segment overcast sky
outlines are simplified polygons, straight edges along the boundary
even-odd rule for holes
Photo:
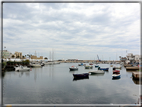
[[[126,49],[127,53],[140,54],[140,4],[136,3],[76,3],[3,3],[3,46],[5,46],[7,50],[13,53],[16,51],[20,52],[24,55],[28,53],[35,55],[35,51],[38,56],[50,57],[49,55],[50,51],[54,50],[54,59],[72,59],[70,58],[79,59],[91,59],[96,60],[98,55],[100,59],[105,60],[119,60],[119,56],[126,56]]]

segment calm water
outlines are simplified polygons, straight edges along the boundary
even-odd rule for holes
[[[112,71],[113,71],[109,64],[99,64],[100,67],[109,67],[109,71],[108,72],[106,71],[104,75],[89,75],[89,79],[76,80],[75,82],[73,79],[73,73],[83,73],[91,71],[92,70],[87,70],[82,66],[78,66],[79,70],[77,71],[69,71],[69,67],[73,65],[77,66],[79,64],[77,63],[60,63],[62,64],[52,65],[45,65],[44,67],[40,68],[34,68],[29,72],[15,72],[17,71],[6,72],[3,78],[3,103],[6,104],[111,104],[109,103],[118,104],[133,104],[138,102],[139,95],[140,91],[140,85],[136,84],[136,82],[131,78],[132,74],[132,72],[127,72],[124,67],[120,70],[121,76],[121,78],[117,80],[112,80]],[[93,64],[93,69],[98,69],[94,67],[94,65]],[[118,66],[120,65],[116,65],[114,66]]]

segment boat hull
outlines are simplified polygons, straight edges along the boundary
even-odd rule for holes
[[[78,70],[78,68],[68,68],[72,71]]]
[[[100,66],[95,65],[96,68]]]
[[[92,69],[94,67],[92,66],[85,66],[85,69]]]
[[[109,71],[108,70],[110,69],[108,68],[99,68],[99,70]]]
[[[31,64],[32,67],[43,67],[39,64]]]
[[[113,74],[112,77],[114,79],[118,79],[122,76],[119,74]]]
[[[99,70],[97,71],[91,71],[88,73],[95,74],[104,74],[104,71],[103,70]]]
[[[115,70],[114,69],[113,74],[120,74],[120,71],[119,70]]]
[[[82,74],[73,74],[74,78],[88,78],[89,77],[89,73],[86,73]]]
[[[15,71],[30,71],[30,68],[24,67],[17,67],[16,66]]]

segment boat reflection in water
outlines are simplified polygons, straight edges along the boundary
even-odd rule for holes
[[[122,77],[118,78],[112,78],[112,80],[118,80]]]
[[[90,79],[88,78],[90,77],[86,77],[84,78],[73,78],[73,81],[82,80]]]
[[[135,84],[140,85],[142,85],[142,79],[138,80],[140,79],[136,79],[132,78],[132,80]]]

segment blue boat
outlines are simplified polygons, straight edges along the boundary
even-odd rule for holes
[[[80,64],[77,65],[79,66],[84,66],[84,64],[82,63]]]
[[[81,74],[73,74],[74,78],[85,78],[89,77],[89,73],[85,73]]]
[[[113,74],[112,77],[114,79],[118,79],[122,76],[119,74]]]
[[[101,70],[108,71],[109,68],[102,68],[98,67],[98,70]]]
[[[99,65],[95,65],[96,68],[100,66]]]

